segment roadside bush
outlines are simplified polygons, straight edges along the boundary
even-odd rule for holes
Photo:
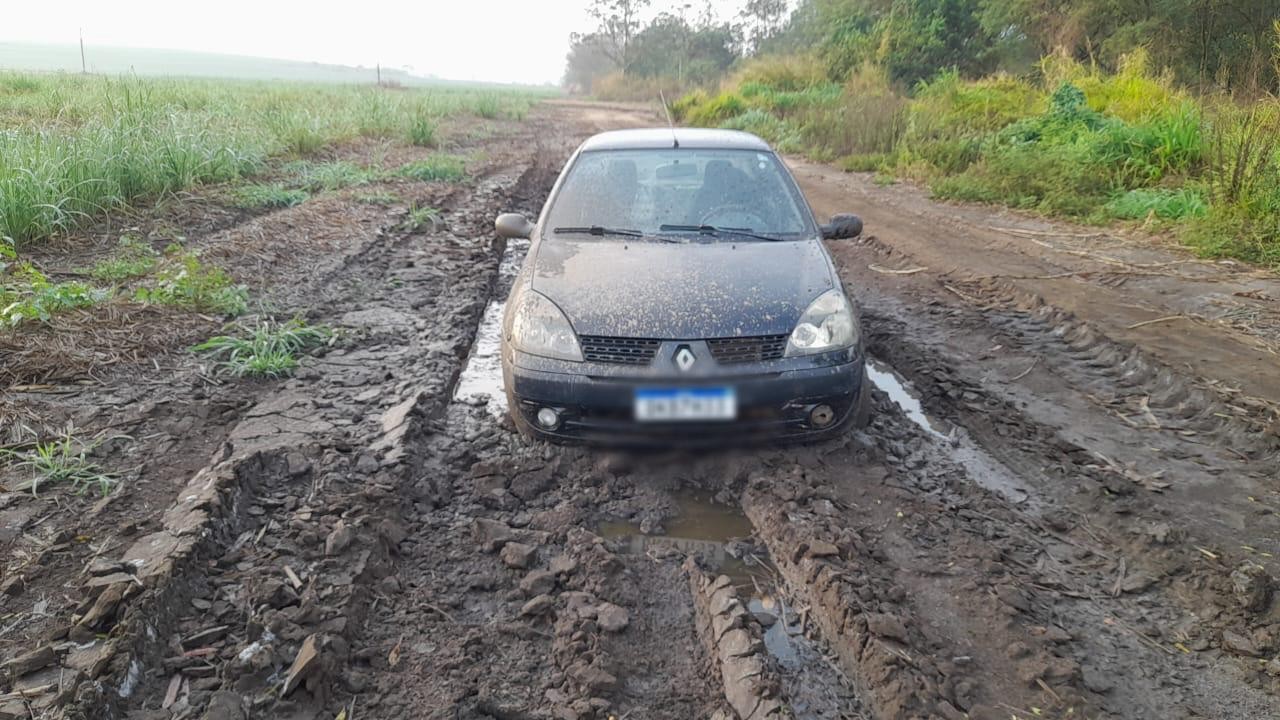
[[[794,149],[798,149],[800,141],[798,133],[788,122],[760,109],[753,109],[734,117],[721,124],[722,128],[726,129],[744,131],[757,135],[784,152]]]
[[[1048,99],[1044,92],[1025,81],[1005,75],[998,75],[974,81],[963,80],[956,71],[945,71],[933,80],[918,83],[910,109],[910,128],[907,142],[919,142],[937,138],[973,137],[1000,130],[1022,118],[1041,113],[1047,108]]]
[[[748,108],[745,99],[737,93],[732,91],[719,94],[688,110],[687,114],[681,117],[691,124],[700,126],[715,127],[729,119],[745,112]]]
[[[830,83],[825,67],[818,58],[808,55],[758,56],[747,61],[731,80],[731,84],[745,89],[748,85],[755,85],[776,91],[789,92],[803,91],[816,86]]]
[[[918,179],[943,198],[991,203],[1094,221],[1154,218],[1175,224],[1181,238],[1203,254],[1277,264],[1280,249],[1280,101],[1272,99],[1243,104],[1225,100],[1195,99],[1176,87],[1169,76],[1151,73],[1144,52],[1126,56],[1112,75],[1060,55],[1041,60],[1039,82],[1000,74],[971,81],[952,70],[915,85],[908,97],[881,66],[865,62],[845,70],[847,81],[837,87],[802,57],[766,58],[748,63],[717,96],[697,90],[675,101],[676,114],[687,123],[744,129],[762,136],[784,149],[838,162],[844,169]]]

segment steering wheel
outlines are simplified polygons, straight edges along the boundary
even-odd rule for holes
[[[705,225],[730,225],[734,227],[744,227],[758,230],[766,226],[767,222],[754,208],[741,204],[728,204],[712,208],[701,216],[698,224]],[[732,218],[732,223],[714,222],[719,217],[727,217]],[[746,223],[740,222],[745,219],[752,221]]]

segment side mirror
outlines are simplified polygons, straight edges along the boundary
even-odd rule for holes
[[[495,222],[495,229],[498,236],[507,239],[528,239],[533,233],[534,225],[522,215],[517,213],[505,213],[498,216]]]
[[[823,239],[849,239],[858,237],[863,229],[863,223],[858,216],[851,214],[837,214],[831,217],[831,222],[820,227]]]

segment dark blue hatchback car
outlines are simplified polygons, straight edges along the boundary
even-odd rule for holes
[[[503,238],[531,238],[529,253],[510,293],[503,324],[502,363],[510,413],[521,432],[553,439],[653,443],[699,439],[812,438],[836,433],[851,423],[866,424],[868,411],[864,354],[857,313],[842,286],[822,240],[857,237],[863,224],[855,215],[837,215],[828,225],[818,225],[789,171],[764,141],[750,134],[730,131],[662,128],[602,133],[586,141],[566,164],[536,224],[517,214],[500,215],[495,226]]]

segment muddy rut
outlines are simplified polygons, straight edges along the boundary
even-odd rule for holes
[[[1098,317],[1047,285],[994,278],[939,258],[912,233],[950,210],[912,193],[799,163],[803,187],[820,214],[853,209],[868,218],[866,238],[830,247],[862,308],[876,385],[872,426],[822,444],[728,452],[637,454],[529,443],[506,420],[495,356],[501,305],[526,247],[494,239],[491,219],[500,211],[536,213],[573,146],[597,130],[654,123],[646,110],[598,104],[546,103],[525,120],[468,141],[485,159],[465,184],[412,189],[441,212],[425,227],[406,227],[403,208],[324,199],[264,217],[232,219],[207,234],[231,258],[244,238],[274,237],[283,227],[342,227],[331,236],[309,231],[311,279],[282,283],[298,265],[286,241],[254,248],[252,258],[279,307],[341,329],[340,340],[307,358],[295,378],[280,383],[215,383],[177,357],[127,366],[84,403],[120,408],[108,417],[145,446],[105,447],[104,463],[141,464],[138,495],[97,504],[68,497],[61,512],[13,492],[0,495],[1,539],[11,554],[0,595],[0,718],[673,718],[1242,718],[1280,717],[1280,594],[1275,389],[1253,376],[1226,377],[1178,362],[1177,335],[1152,345]],[[1000,225],[1066,239],[1083,232],[1002,215]],[[1068,253],[1025,260],[1063,274],[1092,259]],[[998,224],[970,208],[947,226]],[[82,412],[72,399],[34,413]],[[1001,249],[988,244],[973,252],[995,263]]]

